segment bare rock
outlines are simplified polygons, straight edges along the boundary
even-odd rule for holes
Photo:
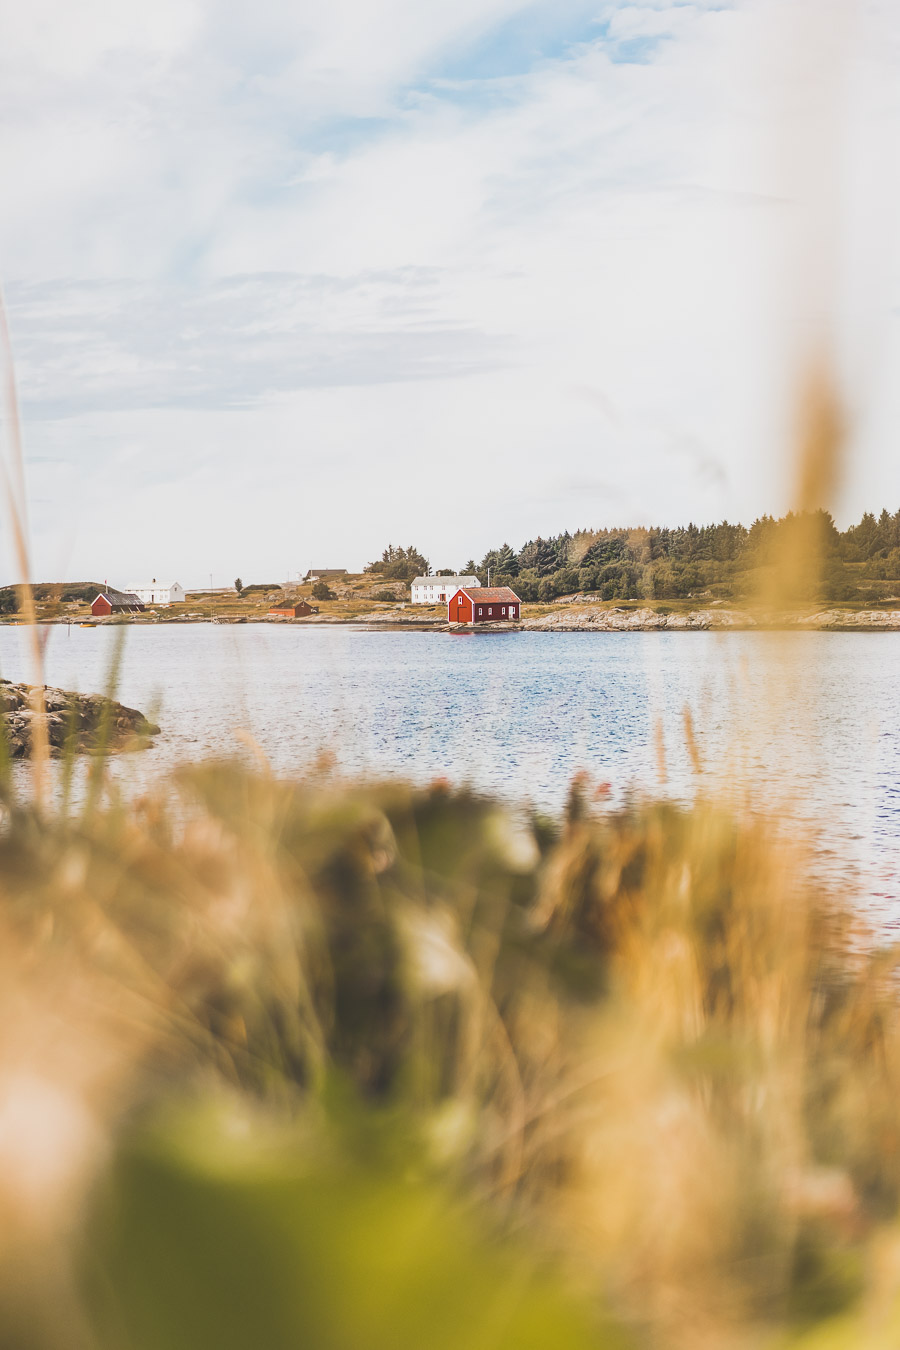
[[[570,606],[537,618],[526,618],[521,627],[531,631],[569,631],[619,632],[642,631],[696,631],[755,626],[754,620],[748,615],[734,611],[720,610],[702,610],[686,613],[663,613],[644,606],[638,609],[608,608],[597,605]]]
[[[35,687],[0,679],[0,715],[10,758],[27,758],[32,752],[35,720],[42,716],[51,755],[56,758],[68,753],[109,753],[148,747],[159,729],[140,712],[100,695],[87,695],[51,688],[43,689],[43,713],[36,711]]]

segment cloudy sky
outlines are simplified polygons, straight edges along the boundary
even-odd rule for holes
[[[838,516],[900,504],[900,281],[896,200],[900,29],[892,4],[811,0],[617,3],[613,0],[152,0],[0,0],[0,259],[24,419],[35,572],[43,579],[177,577],[184,582],[279,579],[313,565],[359,567],[391,541],[418,544],[437,566],[455,566],[497,544],[587,525],[743,518],[787,505],[792,397],[809,351],[830,351],[851,417],[852,459]]]

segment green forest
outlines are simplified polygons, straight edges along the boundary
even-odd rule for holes
[[[840,532],[828,511],[759,518],[749,526],[726,522],[704,526],[590,529],[529,540],[517,551],[506,543],[487,552],[479,564],[471,558],[460,571],[477,574],[482,583],[510,584],[524,601],[546,601],[581,591],[603,600],[750,599],[765,593],[768,582],[777,570],[789,570],[781,595],[799,601],[884,601],[900,594],[900,509],[893,515],[884,509],[878,517],[866,512],[858,523]]]

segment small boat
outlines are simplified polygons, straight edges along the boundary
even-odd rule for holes
[[[87,621],[83,621],[79,623],[79,627],[86,628],[94,628],[98,626],[95,622]]]

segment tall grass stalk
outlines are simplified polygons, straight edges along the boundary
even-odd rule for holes
[[[33,681],[29,697],[32,715],[31,732],[31,761],[35,801],[40,804],[44,800],[46,769],[49,759],[49,746],[44,699],[44,666],[41,636],[37,625],[31,571],[23,442],[13,354],[4,296],[0,290],[0,364],[2,368],[3,409],[6,433],[7,453],[5,461],[1,461],[8,516],[12,531],[14,554],[20,577],[20,606],[28,631],[33,671]]]

